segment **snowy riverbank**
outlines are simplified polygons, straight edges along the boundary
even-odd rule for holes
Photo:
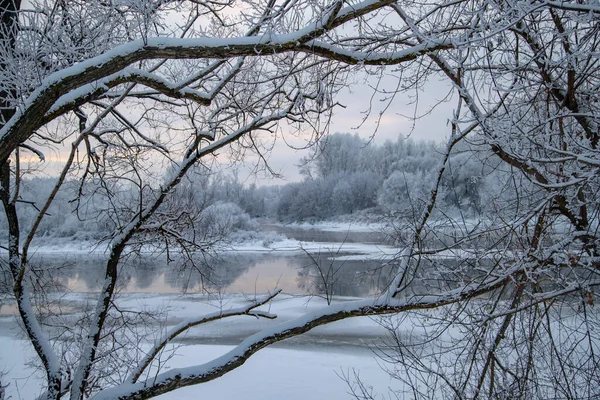
[[[400,252],[399,248],[392,246],[376,243],[362,243],[348,241],[343,237],[329,241],[312,240],[310,232],[304,236],[311,240],[300,240],[287,237],[285,234],[264,230],[256,232],[241,231],[232,233],[228,238],[217,243],[211,248],[217,252],[239,252],[288,254],[319,253],[325,254],[331,253],[332,257],[342,254],[352,254],[353,259],[378,260],[390,259]],[[83,240],[73,237],[41,237],[33,240],[30,250],[30,254],[92,254],[97,255],[108,254],[110,242],[106,241]],[[367,224],[323,222],[315,224],[274,224],[269,226],[284,229],[295,229],[319,232],[340,233],[371,233],[382,232],[383,226],[379,224]],[[164,251],[164,247],[147,244],[140,249],[143,254],[156,254]],[[6,249],[0,249],[0,254],[6,253]],[[313,237],[319,238],[318,234]]]

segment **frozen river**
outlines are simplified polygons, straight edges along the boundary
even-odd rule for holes
[[[252,334],[326,306],[328,299],[336,303],[380,293],[388,284],[392,269],[397,267],[392,256],[399,250],[390,246],[384,234],[372,231],[361,232],[313,230],[309,227],[274,227],[289,239],[255,251],[253,246],[235,246],[210,258],[199,257],[189,260],[171,255],[172,261],[167,263],[165,254],[146,253],[125,259],[121,267],[118,294],[115,301],[121,309],[148,311],[157,322],[148,327],[157,331],[176,325],[187,318],[242,305],[256,293],[263,293],[280,287],[284,292],[263,308],[279,316],[274,320],[240,317],[218,321],[191,329],[173,343],[180,352],[168,360],[171,367],[193,364],[222,354]],[[263,350],[251,358],[245,366],[211,383],[175,392],[162,398],[169,399],[197,398],[201,395],[229,399],[262,399],[284,395],[291,400],[305,398],[343,398],[349,387],[345,380],[354,381],[356,373],[383,392],[399,384],[381,369],[381,362],[373,354],[382,349],[388,332],[379,319],[363,317],[345,320],[317,328]],[[78,251],[39,251],[32,264],[40,273],[38,284],[43,284],[54,299],[53,309],[60,312],[59,318],[67,325],[73,324],[83,311],[95,305],[97,291],[104,276],[105,254],[100,251],[90,253],[80,246]],[[33,370],[21,367],[34,356],[30,344],[22,340],[13,316],[14,306],[5,302],[0,315],[0,366],[9,372],[6,378],[13,398],[30,398],[40,391]],[[140,347],[150,346],[153,335],[147,340],[140,340]]]

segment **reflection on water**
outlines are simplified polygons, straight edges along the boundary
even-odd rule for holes
[[[200,257],[192,260],[181,258],[167,263],[165,256],[154,256],[146,255],[130,258],[122,263],[117,286],[125,293],[143,292],[164,293],[198,292],[203,290],[233,293],[263,293],[280,287],[285,292],[295,294],[332,294],[338,296],[367,296],[381,291],[388,283],[390,267],[378,261],[334,260],[326,253],[315,255],[281,255],[232,252],[218,257]],[[94,292],[100,290],[104,277],[105,259],[100,256],[88,255],[37,255],[31,263],[36,272],[37,280],[31,284],[38,284],[57,291]]]
[[[167,263],[165,255],[155,255],[131,256],[120,264],[118,287],[123,292],[173,293],[206,291],[219,291],[233,293],[261,293],[278,288],[290,294],[323,294],[341,296],[368,296],[379,292],[388,284],[390,267],[378,261],[330,260],[335,254],[322,253],[318,255],[293,255],[245,253],[230,252],[216,257],[200,256],[193,260],[176,259]],[[46,291],[67,292],[94,292],[100,290],[104,277],[105,259],[102,255],[58,254],[39,254],[31,260],[35,278],[30,284],[43,286]],[[296,240],[328,242],[386,243],[387,236],[378,232],[325,232],[315,229],[304,229],[274,225],[263,226],[263,230],[276,231]],[[11,291],[9,273],[0,263],[0,303]]]

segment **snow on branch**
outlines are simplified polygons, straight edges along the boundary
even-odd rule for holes
[[[350,51],[324,42],[316,41],[311,41],[300,47],[303,51],[321,56],[329,59],[343,62],[349,64],[380,65],[393,65],[413,60],[427,53],[438,50],[452,49],[456,45],[450,40],[433,41],[416,45],[409,48],[394,52],[386,52],[378,53],[374,52]]]
[[[103,95],[113,88],[125,83],[131,83],[140,84],[152,89],[154,89],[153,94],[162,94],[168,97],[176,99],[187,99],[195,102],[201,105],[209,105],[211,100],[211,94],[203,93],[188,87],[180,87],[155,74],[136,68],[127,68],[118,73],[114,74],[95,82],[84,85],[64,95],[57,99],[47,113],[44,119],[40,123],[48,122],[65,113],[84,104],[92,99],[97,98]]]
[[[550,7],[563,10],[581,12],[585,13],[589,13],[600,14],[600,4],[596,2],[596,4],[580,4],[575,2],[555,1],[548,1],[546,2],[541,2],[540,4],[541,6],[546,5]]]
[[[89,88],[76,95],[68,94],[96,82],[96,89],[104,90],[98,86],[107,77],[119,73],[136,62],[153,59],[223,59],[244,56],[268,55],[292,51],[311,52],[309,48],[303,45],[350,20],[389,5],[392,0],[378,1],[370,0],[340,10],[341,2],[336,2],[322,18],[306,27],[290,33],[228,38],[170,38],[158,37],[135,40],[121,45],[102,54],[56,72],[44,79],[37,89],[33,92],[0,131],[0,160],[5,160],[18,145],[28,139],[31,134],[43,124],[49,122],[45,116],[52,109],[59,98],[66,96],[63,100],[78,102],[85,93],[89,93]],[[155,88],[168,89],[169,85],[148,77],[142,77],[145,82]],[[332,59],[337,52],[329,49]],[[173,91],[182,91],[173,86]],[[422,52],[422,49],[416,49],[416,53]],[[186,92],[186,96],[194,95]]]
[[[171,328],[169,332],[165,333],[162,338],[156,341],[152,347],[141,361],[138,366],[130,375],[126,381],[131,383],[135,383],[164,347],[179,335],[191,328],[206,323],[229,317],[245,315],[274,319],[275,315],[255,310],[254,309],[267,303],[280,293],[281,288],[267,295],[257,298],[247,305],[242,307],[234,308],[227,310],[222,310],[209,314],[200,317],[188,319]]]
[[[115,399],[142,399],[154,397],[180,388],[210,381],[223,375],[242,365],[255,353],[265,347],[290,337],[296,336],[309,331],[318,326],[352,317],[391,314],[415,310],[431,309],[473,298],[501,287],[511,281],[510,274],[485,283],[473,285],[438,295],[416,296],[401,300],[392,299],[388,296],[384,295],[376,299],[370,299],[347,302],[326,307],[306,314],[294,320],[288,321],[272,328],[268,328],[249,337],[233,349],[224,355],[204,364],[190,367],[173,369],[158,375],[147,381],[133,384],[129,383],[101,391],[93,397],[94,400]]]

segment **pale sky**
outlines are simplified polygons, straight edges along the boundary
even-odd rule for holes
[[[383,101],[384,96],[379,95],[372,98],[373,91],[367,83],[360,84],[354,83],[340,93],[336,100],[347,108],[338,107],[335,112],[329,133],[357,133],[366,140],[371,138],[378,144],[388,140],[396,141],[399,136],[410,137],[416,140],[443,140],[449,133],[448,120],[456,103],[452,101],[438,105],[434,112],[419,119],[413,129],[413,122],[405,116],[412,116],[415,110],[410,103],[414,100],[407,94],[397,95],[391,103]],[[285,141],[279,137],[268,159],[270,167],[275,171],[283,175],[284,179],[275,179],[265,178],[264,174],[250,175],[257,160],[248,157],[247,164],[239,169],[238,177],[248,184],[254,182],[260,185],[281,184],[302,179],[297,170],[301,159],[311,154],[311,149],[297,150],[289,147],[285,142],[297,147],[304,147],[307,142],[285,134]],[[419,102],[418,113],[426,114],[432,106],[441,100],[449,90],[448,82],[436,82],[434,76],[431,82],[425,85],[423,91],[419,93]],[[55,150],[45,150],[46,162],[41,163],[33,156],[34,164],[43,168],[46,175],[56,175],[59,161],[65,157],[66,149],[59,148]],[[387,77],[380,82],[379,89],[392,91],[398,85],[397,78]],[[371,113],[363,123],[365,112],[369,107],[370,102],[372,107]],[[377,125],[380,112],[385,112]],[[361,76],[355,75],[353,80],[360,80]],[[370,84],[375,86],[376,82],[374,77]]]
[[[413,122],[405,116],[413,116],[414,106],[410,104],[413,99],[407,94],[399,94],[391,102],[381,102],[382,96],[378,95],[371,100],[373,90],[366,84],[355,84],[341,92],[336,100],[346,108],[338,107],[335,111],[329,133],[357,133],[366,140],[373,139],[377,145],[389,140],[394,141],[401,135],[416,140],[429,140],[440,141],[448,136],[450,129],[447,122],[455,106],[455,101],[446,102],[438,105],[433,112],[420,118],[416,123],[413,131]],[[255,183],[259,185],[273,185],[302,180],[297,168],[302,158],[312,155],[312,149],[297,150],[288,146],[304,147],[311,134],[307,133],[306,138],[298,138],[285,134],[285,141],[279,137],[268,159],[271,168],[282,175],[284,179],[275,179],[262,173],[257,175],[252,173],[256,164],[256,157],[247,157],[245,165],[238,165],[238,178],[246,184]],[[419,94],[419,114],[425,114],[448,93],[449,87],[447,82],[431,80]],[[66,155],[66,149],[58,151],[45,149],[46,161],[41,163],[32,155],[33,165],[43,169],[42,175],[52,176],[57,174],[63,160]],[[393,79],[387,79],[383,88],[391,90],[396,84]],[[370,101],[373,106],[370,115],[361,125]],[[377,119],[386,107],[377,128]],[[230,167],[224,172],[233,173],[234,169]],[[220,157],[226,156],[226,152],[222,152]]]
[[[384,113],[377,128],[377,119],[388,103],[380,101],[382,96],[375,97],[372,102],[373,106],[371,113],[364,123],[359,127],[364,117],[364,111],[368,109],[372,91],[367,85],[352,85],[352,91],[346,89],[337,100],[347,108],[337,108],[331,126],[330,133],[357,133],[366,140],[372,137],[375,143],[380,144],[387,140],[396,141],[399,135],[417,140],[427,140],[440,141],[449,136],[450,128],[447,122],[451,116],[455,106],[455,101],[451,101],[440,104],[429,115],[425,115],[417,121],[413,129],[413,122],[405,116],[412,116],[414,112],[414,106],[410,104],[411,100],[407,95],[397,95]],[[273,170],[282,174],[285,179],[271,179],[260,177],[248,176],[252,160],[248,160],[249,166],[238,175],[248,183],[254,182],[259,185],[282,184],[288,182],[301,180],[297,166],[302,158],[311,154],[311,149],[296,150],[287,146],[280,138],[269,158],[269,164]],[[424,91],[419,93],[419,106],[417,111],[421,114],[425,114],[447,94],[449,87],[447,82],[433,81],[425,85]],[[300,147],[305,143],[301,140],[290,140],[294,146]],[[394,83],[390,81],[389,86],[390,91]]]

